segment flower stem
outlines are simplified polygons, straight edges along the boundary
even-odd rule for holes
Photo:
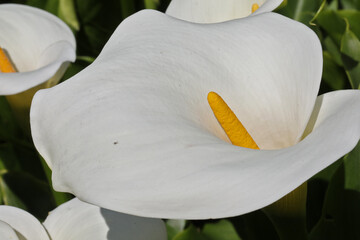
[[[307,188],[307,184],[306,182],[300,186],[296,189],[287,195],[276,202],[270,205],[263,209],[274,225],[276,229],[281,240],[308,240],[308,235],[306,227],[306,208]]]

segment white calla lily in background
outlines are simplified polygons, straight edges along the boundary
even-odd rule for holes
[[[292,191],[312,176],[348,152],[357,144],[360,134],[360,91],[337,91],[317,97],[322,71],[322,49],[317,36],[304,25],[274,13],[266,13],[242,19],[216,24],[197,24],[183,21],[155,11],[146,10],[138,13],[128,18],[119,26],[94,63],[68,81],[48,90],[42,90],[35,95],[31,111],[31,123],[33,139],[36,147],[53,171],[52,177],[55,190],[70,192],[85,201],[117,211],[149,217],[194,219],[217,218],[239,215],[267,206]],[[207,102],[207,94],[212,91],[219,93],[237,116],[262,150],[254,150],[231,145]]]
[[[59,82],[70,62],[74,62],[76,57],[75,49],[76,45],[74,36],[69,27],[57,17],[45,11],[36,8],[18,4],[0,4],[0,47],[5,50],[8,56],[13,64],[16,71],[15,73],[0,72],[0,95],[6,95],[18,118],[25,118],[28,114],[32,98],[37,90],[53,86]]]
[[[77,199],[73,199],[68,202],[63,204],[51,212],[43,224],[42,224],[33,216],[27,212],[21,209],[9,206],[0,205],[0,239],[4,240],[17,239],[36,240],[117,240],[121,239],[128,240],[166,240],[167,238],[165,223],[162,220],[138,217],[102,209],[96,206],[85,203]]]
[[[239,18],[243,18],[251,15],[255,15],[266,12],[270,12],[272,11],[281,4],[283,0],[172,0],[169,5],[166,11],[167,14],[180,19],[192,22],[201,23],[213,23],[222,22]]]

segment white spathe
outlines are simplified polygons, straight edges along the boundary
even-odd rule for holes
[[[53,171],[53,183],[56,190],[70,192],[81,199],[106,208],[141,216],[175,219],[194,219],[219,218],[243,214],[263,207],[279,199],[348,152],[357,144],[360,134],[360,91],[340,91],[327,94],[317,99],[322,70],[322,49],[317,36],[304,25],[274,13],[267,13],[218,24],[196,24],[176,19],[155,11],[146,10],[129,17],[119,26],[94,63],[71,79],[49,90],[42,90],[35,95],[31,111],[31,124],[34,143]],[[207,102],[207,95],[211,90],[219,93],[236,114],[262,150],[252,150],[231,145]],[[304,139],[304,130],[311,133]]]
[[[4,222],[0,221],[0,239],[7,240],[18,240],[19,238],[16,232],[11,226]]]
[[[255,15],[266,12],[270,12],[280,5],[283,0],[172,0],[167,8],[166,13],[167,14],[180,19],[192,22],[201,23],[213,23],[222,22],[235,19],[240,18],[246,17],[250,15]],[[252,12],[252,8],[253,4],[257,4],[260,8],[253,13]]]
[[[16,4],[0,4],[0,47],[6,50],[15,66],[18,72],[16,73],[0,73],[0,95],[10,95],[22,92],[46,82],[47,87],[55,85],[63,75],[69,63],[75,61],[76,55],[75,51],[76,45],[74,36],[68,26],[57,17],[43,10],[24,5]]]
[[[0,240],[18,239],[35,240],[124,240],[166,240],[167,238],[165,223],[162,220],[138,217],[103,209],[93,205],[82,202],[77,198],[63,204],[51,212],[42,225],[35,217],[23,210],[15,207],[0,205]]]

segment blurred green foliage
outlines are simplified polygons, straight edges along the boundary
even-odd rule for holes
[[[301,22],[312,28],[322,42],[324,59],[323,76],[320,93],[342,89],[360,89],[360,0],[287,0],[275,11]],[[24,134],[16,123],[5,98],[0,97],[0,203],[19,207],[27,210],[40,219],[44,219],[49,211],[68,199],[69,196],[54,192],[51,187],[50,171],[44,162],[38,155],[33,145],[30,137]],[[313,240],[328,239],[360,239],[360,144],[355,150],[315,176],[308,181],[307,221],[309,235],[309,239]],[[0,0],[0,3],[21,3],[41,8],[55,14],[68,24],[75,34],[77,42],[77,61],[70,66],[63,79],[65,80],[85,68],[96,58],[111,35],[124,18],[145,8],[149,8],[164,11],[171,0],[109,0],[105,1],[93,0],[23,0],[6,1]],[[261,239],[274,240],[279,239],[271,222],[262,211],[258,211],[240,216],[216,221],[186,221],[186,224],[175,226],[169,222],[168,227],[169,240],[254,240]]]

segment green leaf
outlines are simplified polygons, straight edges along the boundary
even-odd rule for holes
[[[347,20],[349,24],[350,30],[358,37],[356,38],[360,38],[360,11],[352,10],[341,10],[336,12],[336,14],[340,17]]]
[[[45,10],[57,16],[58,16],[59,2],[59,0],[47,0],[45,5],[44,10]]]
[[[356,9],[360,10],[360,0],[340,0],[340,1],[342,5],[345,9]]]
[[[3,198],[5,204],[13,206],[19,207],[26,210],[35,216],[41,219],[45,219],[47,216],[49,211],[55,208],[55,204],[52,200],[49,185],[37,179],[31,175],[23,172],[16,172],[4,171],[0,178],[0,191]]]
[[[331,90],[336,90],[343,89],[347,80],[347,78],[344,69],[339,66],[336,63],[332,57],[329,52],[325,51],[323,53],[323,63],[324,65],[322,79],[323,77],[323,83],[325,83],[329,86],[330,86]]]
[[[322,217],[323,213],[322,209],[324,205],[325,197],[329,184],[334,175],[342,164],[344,160],[340,159],[311,178],[308,182],[307,208],[307,223],[308,229],[313,229]]]
[[[310,237],[311,240],[321,240],[325,239],[327,240],[350,239],[360,239],[360,232],[357,227],[360,226],[360,177],[359,171],[360,163],[360,144],[358,144],[356,148],[345,157],[341,165],[333,176],[329,185],[326,195],[322,216],[318,223],[311,232]]]
[[[199,229],[198,229],[192,225],[184,231],[180,233],[173,238],[173,240],[211,240],[209,239],[201,233]]]
[[[344,158],[344,169],[346,178],[345,179],[345,186],[344,186],[346,190],[352,190],[356,191],[360,193],[360,142],[359,142],[356,148],[346,156]]]
[[[159,0],[144,0],[144,4],[146,9],[157,9],[157,8],[159,5]]]
[[[327,2],[325,1],[327,0],[323,0],[321,5],[315,14],[313,18],[309,21],[309,25],[316,25],[314,22],[323,10]]]
[[[93,62],[94,62],[95,58],[90,56],[77,56],[76,60],[79,61],[83,61],[89,64]]]
[[[333,10],[326,10],[322,12],[321,12],[316,20],[317,24],[325,30],[334,41],[337,46],[340,46],[341,40],[346,27],[346,25],[342,17],[341,17]]]
[[[66,80],[78,73],[86,67],[93,61],[94,61],[94,58],[90,57],[85,57],[86,56],[82,57],[78,57],[75,63],[70,64],[61,81],[61,82]]]
[[[120,0],[121,8],[122,12],[122,16],[124,19],[129,16],[136,12],[135,7],[135,2],[132,0],[133,1],[125,0]]]
[[[203,234],[208,237],[209,240],[241,240],[231,222],[227,220],[222,220],[217,223],[210,223],[205,225],[203,229]]]
[[[282,3],[274,10],[278,10],[277,11],[287,6],[288,2],[288,0],[283,0]]]
[[[0,174],[0,185],[1,199],[3,204],[16,207],[21,208],[25,210],[27,209],[25,205],[22,201],[10,188],[7,183],[4,179],[4,175],[7,174],[7,171],[2,170]]]
[[[0,110],[1,108],[0,115],[0,140],[6,140],[12,138],[13,138],[18,135],[20,131],[15,119],[12,113],[12,111],[5,97],[1,96],[0,97]]]
[[[27,6],[28,5],[39,8],[44,9],[45,9],[46,5],[46,1],[42,0],[28,0],[27,2]]]
[[[334,0],[330,2],[327,8],[333,10],[338,10],[339,8],[339,4],[338,0]]]
[[[79,32],[76,34],[78,44],[78,54],[81,55],[94,57],[98,55],[105,44],[111,35],[122,20],[123,19],[122,15],[123,9],[122,4],[119,0],[109,1],[88,0],[86,1],[78,0],[74,0],[76,3],[77,16],[81,25]]]
[[[340,46],[341,55],[343,64],[346,71],[346,74],[353,89],[360,89],[360,42],[356,35],[350,30],[350,25],[348,19],[345,18],[344,21],[346,27],[341,39]]]
[[[8,142],[7,142],[0,144],[0,170],[19,170],[20,167],[18,163],[18,159],[17,158],[12,144]]]
[[[271,221],[262,210],[258,210],[253,212],[239,216],[230,218],[229,219],[239,234],[243,239],[250,240],[264,239],[271,240],[278,240],[279,238],[277,233]],[[261,226],[261,231],[259,231],[259,226]]]
[[[179,233],[174,237],[173,238],[169,237],[168,239],[177,240],[241,240],[231,222],[227,220],[220,220],[219,222],[213,223],[209,223],[205,224],[202,230],[199,229],[192,225],[183,231]],[[172,232],[174,228],[170,228]]]
[[[321,26],[334,41],[336,45],[340,48],[342,39],[347,27],[346,21],[349,22],[350,30],[360,39],[360,12],[352,10],[344,10],[336,11],[329,9],[327,9],[321,12],[316,20],[319,26]]]
[[[48,1],[40,0],[28,0],[27,4],[38,8],[41,8],[57,16],[61,19],[73,30],[78,31],[80,27],[80,24],[77,17],[75,4],[75,0],[46,0]]]
[[[173,220],[171,219],[166,221],[166,225],[168,237],[169,240],[173,239],[175,236],[184,230],[186,224],[186,220]]]
[[[175,228],[171,226],[166,223],[167,237],[168,240],[172,240],[176,237],[175,236],[179,234],[179,233]]]
[[[348,19],[345,19],[346,25],[346,29],[341,41],[341,47],[340,49],[342,53],[353,59],[357,61],[360,61],[360,41],[352,31],[350,31]]]
[[[80,25],[76,14],[75,1],[73,0],[59,0],[58,13],[57,15],[75,31],[79,31],[80,27]]]
[[[77,3],[79,15],[80,15],[83,23],[86,24],[90,23],[95,18],[99,15],[101,14],[103,6],[104,3],[94,0],[88,0],[85,2],[78,0]]]
[[[348,78],[353,89],[360,89],[360,63],[350,58],[345,55],[343,55],[342,58]]]
[[[341,57],[341,53],[339,48],[332,39],[333,38],[327,37],[326,37],[323,42],[323,46],[327,52],[331,55],[331,57],[335,62],[338,66],[343,66],[342,58]]]
[[[341,159],[337,161],[336,161],[332,164],[318,173],[310,179],[313,180],[315,179],[320,180],[329,183],[332,179],[335,174],[342,165],[343,164],[343,160]]]
[[[306,24],[308,24],[315,15],[318,10],[322,4],[323,0],[288,0],[286,6],[282,8],[277,10],[280,14],[284,15],[291,18]]]
[[[169,221],[168,219],[166,223],[178,232],[180,232],[184,230],[186,224],[186,220],[170,219]]]
[[[98,55],[103,47],[110,36],[111,34],[105,29],[100,26],[97,25],[92,23],[91,25],[85,25],[83,30],[84,30],[86,35],[88,38],[90,45],[90,46],[93,50],[95,55]]]

